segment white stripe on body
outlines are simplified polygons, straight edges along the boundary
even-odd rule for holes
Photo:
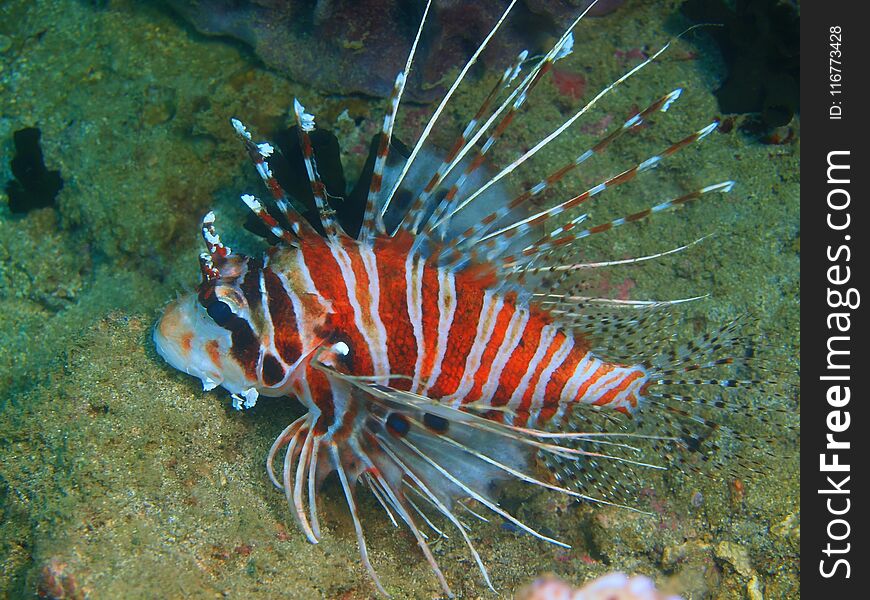
[[[476,335],[472,346],[466,359],[462,377],[456,391],[444,401],[456,408],[460,406],[464,399],[472,390],[475,382],[474,378],[481,365],[482,356],[488,346],[496,325],[498,316],[504,304],[503,296],[496,296],[492,290],[487,290],[484,294],[483,303],[477,327]]]
[[[264,330],[258,334],[261,348],[266,345],[266,352],[262,353],[258,361],[257,372],[259,383],[264,387],[278,388],[285,384],[290,375],[290,366],[284,359],[278,351],[275,342],[275,337],[274,326],[271,316],[271,310],[268,293],[266,289],[265,280],[265,271],[268,265],[264,264],[260,271],[258,284],[261,300],[261,309],[264,326]],[[281,381],[272,386],[267,386],[263,378],[263,362],[266,353],[273,355],[278,361],[284,371],[284,376]],[[294,313],[296,313],[295,306],[294,304]],[[298,320],[298,313],[295,318]],[[264,340],[267,341],[264,345]]]
[[[628,373],[628,369],[615,368],[610,372],[603,375],[593,384],[588,388],[580,401],[584,404],[593,404],[598,401],[601,397],[615,387],[619,385]]]
[[[293,252],[296,263],[292,270],[292,276],[295,286],[290,283],[290,279],[282,272],[273,270],[280,280],[293,304],[302,350],[301,356],[293,366],[296,366],[323,342],[314,332],[313,325],[306,316],[304,299],[316,298],[320,310],[330,314],[334,311],[330,302],[321,295],[314,282],[302,251]],[[295,293],[293,289],[300,289],[300,294]]]
[[[529,411],[529,420],[526,425],[529,427],[534,427],[540,417],[540,413],[544,405],[545,393],[547,387],[554,372],[564,363],[574,346],[574,340],[572,336],[566,335],[561,346],[554,354],[549,364],[542,373],[537,383],[533,393]]]
[[[438,269],[438,308],[439,312],[438,333],[435,351],[435,358],[430,375],[421,393],[424,397],[438,379],[447,347],[450,329],[454,318],[457,303],[454,273],[445,269]]]
[[[634,412],[637,408],[628,399],[633,396],[639,401],[641,397],[640,391],[642,387],[649,379],[645,376],[636,379],[624,390],[616,395],[612,401],[607,406],[615,409],[621,407],[626,409],[630,412]]]
[[[566,383],[563,389],[560,397],[559,408],[553,419],[557,422],[562,419],[569,405],[574,404],[576,400],[576,396],[580,388],[585,380],[600,367],[601,361],[593,356],[591,352],[587,352],[578,364],[573,374]]]
[[[419,389],[422,366],[425,350],[422,320],[422,292],[423,272],[425,261],[410,252],[405,263],[405,277],[406,299],[408,315],[412,328],[417,347],[416,359],[411,390],[415,391]]]
[[[532,378],[537,370],[538,366],[544,358],[558,330],[558,326],[551,324],[547,324],[542,328],[538,345],[535,353],[529,363],[525,372],[511,396],[507,404],[507,408],[511,409],[512,413],[507,414],[505,419],[509,424],[513,422],[513,413],[519,406]]]
[[[507,327],[504,338],[495,356],[487,379],[482,389],[481,401],[488,402],[492,399],[498,387],[502,371],[511,357],[514,350],[522,339],[522,335],[529,320],[530,314],[528,309],[517,307]]]
[[[633,372],[633,369],[617,367],[608,373],[604,374],[601,378],[588,388],[581,401],[588,404],[592,404],[598,400],[613,388],[618,386],[625,378]]]
[[[598,400],[612,389],[619,386],[626,378],[630,377],[636,373],[638,369],[637,367],[619,367],[600,380],[588,390],[583,399],[583,403],[593,403]],[[646,382],[647,378],[643,376],[636,379],[628,385],[626,389],[616,394],[612,400],[603,406],[609,408],[614,409],[620,407],[624,407],[630,410],[635,409],[627,399],[631,394],[639,391],[640,387]]]
[[[377,351],[378,347],[377,335],[368,310],[363,308],[357,295],[357,284],[350,257],[344,249],[337,244],[327,244],[339,267],[344,281],[349,302],[354,314],[354,324],[362,336],[367,346],[366,351],[371,355],[374,376],[386,376],[389,372],[389,363],[386,359],[385,342],[383,355]]]
[[[368,306],[369,310],[368,318],[371,324],[371,331],[374,342],[369,349],[373,357],[377,354],[379,363],[383,365],[386,373],[391,372],[387,347],[388,334],[379,312],[380,294],[379,278],[377,268],[377,259],[372,248],[368,245],[360,244],[360,255],[368,276],[370,301]],[[386,386],[390,381],[383,381]]]

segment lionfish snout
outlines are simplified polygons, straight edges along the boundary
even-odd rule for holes
[[[167,306],[154,328],[153,337],[157,351],[172,367],[197,377],[202,381],[204,389],[209,390],[221,385],[226,387],[233,385],[232,377],[225,358],[230,341],[226,331],[217,326],[199,304],[195,294],[189,294],[176,299]]]

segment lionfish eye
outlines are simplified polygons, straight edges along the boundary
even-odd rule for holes
[[[220,300],[215,300],[208,305],[206,309],[207,313],[218,326],[224,326],[234,317],[234,313],[228,304]]]

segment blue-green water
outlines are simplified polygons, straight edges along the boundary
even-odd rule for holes
[[[286,122],[291,98],[300,97],[322,126],[337,131],[350,170],[361,168],[361,152],[381,118],[383,102],[302,87],[262,67],[249,51],[234,43],[203,37],[161,7],[130,0],[107,2],[9,0],[0,5],[0,181],[9,180],[13,131],[36,124],[42,131],[46,163],[66,178],[57,207],[15,216],[0,208],[0,597],[31,598],[50,572],[67,586],[67,597],[112,598],[320,598],[369,598],[375,593],[359,563],[353,531],[338,487],[328,485],[321,497],[326,530],[322,544],[311,546],[295,528],[282,495],[266,479],[262,461],[275,435],[301,411],[293,401],[264,402],[246,414],[234,412],[223,393],[202,393],[198,382],[165,366],[150,344],[150,329],[165,302],[198,282],[199,217],[212,206],[224,215],[222,233],[233,246],[257,243],[240,228],[245,215],[236,196],[261,189],[227,121],[237,115],[261,133]],[[511,485],[502,501],[524,519],[572,544],[571,551],[550,547],[491,522],[475,524],[473,536],[501,597],[548,571],[577,582],[614,570],[644,573],[687,598],[797,597],[799,522],[797,454],[786,433],[759,431],[775,441],[776,459],[761,457],[772,474],[732,479],[669,475],[639,498],[655,517],[610,508],[570,505],[562,498]],[[789,145],[765,145],[736,128],[689,149],[592,211],[597,223],[725,178],[738,181],[734,192],[583,246],[588,259],[621,258],[675,247],[712,232],[716,235],[676,259],[613,273],[612,288],[638,298],[669,298],[709,293],[713,296],[689,311],[685,328],[711,326],[748,312],[757,322],[758,342],[784,384],[794,383],[798,352],[799,136]],[[680,43],[661,61],[628,82],[516,177],[529,184],[596,140],[595,131],[680,85],[685,95],[653,128],[620,144],[579,176],[563,183],[550,200],[625,168],[719,115],[713,92],[724,73],[714,46]],[[587,78],[587,98],[627,68],[616,51],[660,47],[672,32],[663,26],[680,2],[631,2],[611,16],[579,27],[577,50],[560,67]],[[398,598],[437,598],[438,586],[410,536],[395,531],[376,503],[361,506],[374,562],[389,590]],[[534,113],[519,120],[496,149],[494,160],[503,162],[570,116],[573,103],[549,83],[534,94]],[[436,542],[436,555],[455,592],[467,598],[490,596],[458,535]],[[491,82],[461,87],[448,117],[455,127],[472,114]],[[410,106],[398,134],[412,140],[430,108]],[[797,398],[758,398],[759,404],[781,403],[792,426],[797,422]]]

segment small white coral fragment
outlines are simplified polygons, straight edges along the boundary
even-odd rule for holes
[[[642,575],[630,576],[620,573],[613,573],[599,578],[587,583],[581,587],[577,588],[555,577],[542,578],[535,581],[517,594],[516,600],[682,600],[677,596],[666,595],[657,590],[653,581]]]

